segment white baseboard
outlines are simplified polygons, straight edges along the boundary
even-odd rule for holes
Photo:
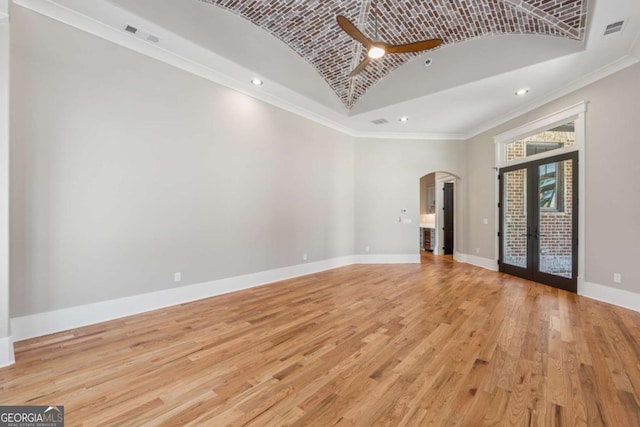
[[[621,289],[588,282],[583,282],[581,286],[578,289],[578,294],[583,296],[601,301],[640,312],[640,294]]]
[[[453,257],[455,261],[464,263],[468,262],[466,260],[466,254],[456,251],[455,250]]]
[[[498,271],[498,266],[496,260],[480,257],[468,254],[464,254],[463,256],[464,262],[493,271]]]
[[[354,256],[343,257],[330,259],[228,278],[127,297],[14,318],[10,319],[13,342],[76,328],[175,305],[236,291],[348,265],[354,264]]]
[[[420,254],[397,254],[379,255],[373,254],[348,256],[303,264],[171,289],[46,312],[11,319],[12,337],[0,338],[0,367],[14,363],[13,342],[102,322],[227,293],[353,264],[396,263],[420,263]],[[594,299],[631,309],[640,312],[640,294],[587,282],[583,282],[579,287],[579,294]],[[453,259],[495,271],[498,265],[493,260],[456,252]]]
[[[354,263],[359,264],[391,264],[414,263],[420,263],[420,253],[414,254],[364,254],[354,255]]]
[[[15,363],[13,346],[12,337],[7,337],[3,338],[0,338],[0,368],[11,365],[11,364]]]

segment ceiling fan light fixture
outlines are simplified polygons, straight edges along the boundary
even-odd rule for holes
[[[386,52],[384,48],[377,46],[373,46],[369,49],[368,53],[368,57],[372,59],[378,59],[384,56]]]

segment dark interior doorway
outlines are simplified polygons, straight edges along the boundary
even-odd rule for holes
[[[443,192],[444,190],[443,205],[443,248],[444,255],[453,255],[454,251],[454,183],[444,183]]]

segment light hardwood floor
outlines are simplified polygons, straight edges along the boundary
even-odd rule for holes
[[[431,425],[640,426],[640,314],[515,278],[432,256],[430,262],[413,265],[355,265],[62,333],[16,343],[16,365],[0,370],[0,404],[65,404],[67,426],[228,425],[372,426]]]

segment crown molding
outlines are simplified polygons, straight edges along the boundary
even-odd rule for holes
[[[89,16],[89,5],[82,0],[67,0],[66,3],[78,5],[79,11],[52,0],[13,0],[15,4],[75,28],[175,67],[231,89],[334,130],[355,138],[374,138],[414,140],[465,140],[467,135],[459,134],[380,132],[360,131],[339,122],[341,114],[327,107],[300,95],[292,93],[289,89],[272,82],[267,82],[274,92],[287,93],[294,101],[287,100],[275,93],[271,93],[267,87],[261,87],[258,91],[247,85],[255,73],[227,59],[144,20],[139,17],[131,18],[131,22],[141,22],[149,30],[157,31],[160,36],[161,44],[154,44],[135,37],[112,24],[103,22],[96,16]],[[121,17],[115,18],[113,6],[95,2],[90,5],[113,22],[121,23]]]
[[[445,140],[454,141],[467,140],[520,116],[585,86],[639,62],[639,58],[633,56],[630,50],[628,55],[602,67],[595,71],[579,78],[527,105],[463,133],[393,132],[362,131],[344,124],[341,120],[347,120],[340,113],[294,92],[287,88],[274,82],[270,82],[259,90],[249,87],[248,83],[255,73],[227,59],[163,29],[139,17],[135,17],[135,21],[143,22],[149,29],[158,30],[161,36],[161,44],[154,44],[134,37],[115,25],[111,25],[88,15],[91,7],[98,9],[114,22],[121,23],[121,17],[114,18],[114,6],[104,2],[86,2],[86,0],[64,0],[65,3],[72,4],[87,14],[63,5],[53,0],[13,0],[13,3],[111,42],[208,80],[354,138],[410,140]],[[0,0],[0,18],[3,12],[1,6],[9,0]]]
[[[356,138],[379,139],[417,140],[436,140],[440,141],[444,140],[455,141],[465,140],[469,138],[466,134],[462,134],[454,133],[456,134],[440,133],[411,133],[389,132],[367,132],[353,131],[350,135]]]
[[[628,67],[636,64],[640,62],[638,58],[627,55],[602,67],[597,70],[572,81],[560,88],[549,93],[533,102],[526,105],[522,108],[513,111],[492,121],[486,123],[468,132],[465,139],[470,139],[494,128],[534,110],[597,81],[609,76]]]

